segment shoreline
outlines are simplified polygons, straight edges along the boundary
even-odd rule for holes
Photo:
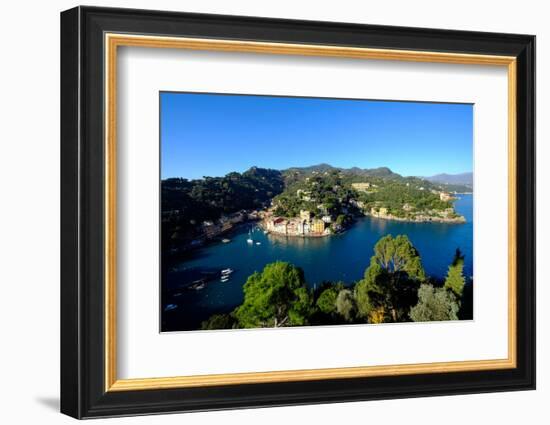
[[[259,225],[259,220],[249,220],[244,222],[238,223],[229,229],[221,232],[217,235],[211,238],[194,239],[201,242],[194,244],[191,242],[184,243],[179,246],[175,252],[169,252],[165,254],[171,258],[184,256],[211,245],[224,244],[223,240],[232,234],[236,233],[244,228],[256,225]]]
[[[411,223],[429,223],[452,224],[465,224],[467,221],[465,217],[461,215],[455,218],[433,217],[410,218],[393,216],[394,215],[375,215],[365,212],[360,216],[359,216],[348,226],[337,232],[325,233],[321,234],[317,233],[301,234],[292,234],[279,232],[272,230],[268,230],[267,226],[263,220],[257,223],[259,227],[268,234],[279,236],[298,238],[321,238],[339,235],[346,232],[350,228],[354,226],[356,219],[367,218],[372,218],[384,220]]]
[[[222,239],[238,231],[244,227],[253,226],[257,226],[263,230],[267,234],[284,237],[301,238],[321,238],[343,234],[353,226],[357,218],[373,218],[391,221],[414,223],[430,223],[453,224],[463,224],[468,222],[463,215],[453,218],[447,218],[435,216],[421,216],[414,218],[398,217],[390,214],[384,215],[379,214],[375,215],[365,211],[360,216],[356,216],[353,222],[339,231],[327,233],[292,234],[279,232],[272,229],[268,231],[265,219],[249,219],[235,225],[231,228],[222,232],[214,237],[201,239],[199,244],[187,243],[179,247],[178,252],[170,253],[170,257],[178,257],[195,251],[198,249],[214,244],[223,243]],[[465,195],[472,195],[472,193],[459,193]]]
[[[432,217],[421,219],[413,219],[388,215],[375,215],[365,212],[359,216],[348,226],[337,232],[326,233],[290,234],[279,232],[272,230],[268,230],[264,220],[250,220],[246,222],[240,223],[213,238],[202,240],[200,244],[196,245],[189,244],[185,244],[184,249],[180,249],[176,256],[184,256],[197,250],[212,245],[221,244],[224,236],[226,237],[244,228],[256,226],[267,234],[282,237],[300,238],[304,239],[309,238],[322,238],[340,235],[344,233],[354,226],[356,219],[367,218],[372,218],[391,221],[414,223],[430,223],[453,224],[463,224],[467,222],[463,215],[453,219],[437,217]]]
[[[467,222],[464,216],[460,216],[455,218],[431,217],[427,217],[418,219],[414,219],[403,217],[399,217],[391,215],[375,215],[368,213],[364,213],[364,216],[367,217],[376,218],[385,220],[405,222],[414,223],[432,223],[455,224],[463,224]]]
[[[256,224],[267,234],[279,236],[283,237],[304,238],[322,238],[342,233],[343,232],[331,233],[319,233],[297,234],[291,234],[279,232],[272,230],[268,230],[265,222],[266,221],[262,220]]]

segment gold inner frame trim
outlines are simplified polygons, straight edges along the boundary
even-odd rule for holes
[[[107,33],[104,40],[105,52],[105,203],[105,364],[105,391],[126,391],[279,382],[403,375],[426,373],[439,373],[492,370],[515,368],[517,363],[516,276],[517,243],[516,214],[516,156],[517,152],[516,103],[516,57],[472,54],[331,46],[209,39],[169,37]],[[313,56],[417,62],[502,66],[507,67],[508,77],[508,357],[504,359],[371,366],[221,374],[123,379],[117,379],[116,269],[117,259],[116,225],[117,197],[116,165],[117,69],[117,49],[121,46],[238,52],[269,54]]]

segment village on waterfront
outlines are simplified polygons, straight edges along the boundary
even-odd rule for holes
[[[315,216],[310,210],[299,210],[299,217],[282,217],[275,214],[276,207],[263,212],[261,224],[264,229],[275,234],[287,236],[312,237],[328,236],[344,231],[351,221],[349,212],[353,211],[357,214],[390,220],[420,222],[432,222],[461,223],[465,222],[465,218],[455,213],[454,207],[450,206],[442,210],[418,211],[410,204],[406,202],[402,205],[402,210],[410,214],[404,215],[398,215],[390,213],[390,209],[382,202],[376,201],[374,206],[370,206],[365,202],[352,198],[347,200],[351,208],[344,207],[339,215],[330,214],[324,204],[317,204],[316,209],[320,212],[320,216]],[[352,188],[359,192],[372,193],[376,192],[377,185],[366,182],[364,183],[351,183]],[[456,199],[449,192],[432,189],[431,194],[438,196],[441,202],[451,202]],[[298,189],[297,196],[315,202],[315,199],[311,199],[309,192]]]
[[[386,176],[375,175],[380,172],[371,171],[372,177],[368,179],[369,170],[364,170],[360,173],[337,169],[326,165],[307,167],[307,172],[296,168],[280,172],[253,167],[244,174],[232,173],[229,179],[238,193],[238,178],[246,180],[246,184],[256,190],[254,186],[254,176],[264,184],[269,179],[273,180],[270,184],[279,188],[271,192],[272,198],[252,199],[249,207],[226,214],[221,206],[217,218],[188,217],[188,226],[181,226],[181,217],[185,211],[190,211],[190,206],[183,205],[181,201],[176,209],[163,209],[163,222],[167,230],[172,230],[169,240],[174,242],[172,252],[192,249],[213,241],[228,242],[227,235],[238,226],[250,222],[255,222],[265,233],[293,237],[324,237],[344,232],[358,217],[367,216],[389,220],[417,222],[464,223],[466,218],[455,212],[453,205],[458,189],[461,193],[471,191],[469,187],[434,183],[415,177],[402,177],[387,169]],[[184,182],[180,179],[171,179],[163,182],[166,196],[187,184],[187,191],[192,194],[195,186],[203,185],[202,181]],[[218,195],[214,193],[208,203],[212,208]],[[210,184],[217,179],[210,178]]]

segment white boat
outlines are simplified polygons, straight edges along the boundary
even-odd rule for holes
[[[261,242],[256,242],[256,245],[261,245]]]
[[[247,243],[249,244],[253,244],[254,241],[253,240],[251,236],[251,232],[249,229]]]
[[[222,238],[222,243],[227,243],[231,242],[231,240],[226,238],[224,238],[223,240]]]
[[[204,289],[206,285],[206,281],[204,279],[200,279],[198,280],[193,282],[193,284],[188,288],[191,289],[196,290],[200,290]]]
[[[177,305],[175,304],[169,304],[165,307],[164,311],[169,311],[173,310],[177,308]]]
[[[233,272],[234,270],[230,268],[225,269],[221,270],[221,274],[223,275],[227,275]]]
[[[229,277],[223,277],[219,280],[223,283],[224,283],[228,281],[229,281]]]

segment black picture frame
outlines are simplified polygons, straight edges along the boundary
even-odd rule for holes
[[[77,7],[61,13],[61,412],[76,418],[81,418],[306,404],[535,389],[535,37],[530,35],[504,34],[260,18],[90,7]],[[517,367],[513,369],[287,382],[114,392],[105,392],[104,294],[104,193],[105,183],[104,144],[104,36],[106,32],[145,34],[340,46],[513,56],[517,59]]]

